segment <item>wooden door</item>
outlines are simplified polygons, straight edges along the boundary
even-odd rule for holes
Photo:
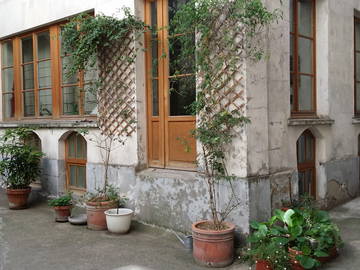
[[[315,144],[316,142],[314,137],[310,130],[305,130],[299,138],[297,142],[297,162],[299,182],[299,196],[303,195],[308,194],[316,198],[316,179],[315,156]]]
[[[148,141],[149,163],[150,167],[168,168],[191,169],[195,169],[196,151],[196,144],[191,132],[195,127],[195,117],[189,113],[188,106],[195,100],[196,90],[196,85],[194,71],[193,67],[178,73],[177,65],[177,51],[182,49],[177,43],[176,36],[169,35],[168,24],[181,4],[187,0],[146,0],[146,23],[159,30],[154,32],[149,31],[146,35],[146,61],[148,112]]]

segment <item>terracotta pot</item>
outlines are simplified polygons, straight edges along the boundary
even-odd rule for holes
[[[264,260],[260,260],[256,262],[256,270],[273,270],[272,266],[271,265],[268,261]]]
[[[86,203],[87,207],[87,228],[93,230],[107,230],[106,217],[104,212],[110,209],[119,207],[118,206],[118,201],[108,201],[104,202],[88,202]]]
[[[29,188],[21,189],[8,189],[6,190],[8,198],[9,206],[9,208],[14,210],[25,209],[28,207],[27,203],[29,195],[31,191],[31,187],[27,187]]]
[[[233,262],[234,258],[234,235],[235,225],[230,223],[224,222],[224,224],[229,228],[224,230],[219,231],[213,230],[207,230],[198,228],[199,225],[209,221],[199,221],[192,224],[193,246],[193,256],[196,262],[201,265],[212,267],[224,267],[229,265]]]
[[[71,211],[72,205],[67,205],[69,206],[55,206],[53,207],[55,212],[55,221],[58,222],[68,222],[68,217],[71,215]]]
[[[303,270],[306,268],[303,268],[298,260],[296,260],[296,256],[299,255],[303,254],[303,252],[301,251],[296,250],[289,247],[288,249],[289,253],[290,261],[292,270]]]
[[[332,247],[327,253],[330,255],[326,257],[315,257],[315,259],[319,261],[322,264],[326,263],[330,261],[338,256],[338,252],[336,246]]]

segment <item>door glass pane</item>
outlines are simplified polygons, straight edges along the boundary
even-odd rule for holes
[[[21,39],[23,40],[22,41],[22,63],[32,62],[33,60],[33,47],[32,36]]]
[[[312,36],[312,12],[313,12],[312,8],[313,4],[313,0],[299,0],[298,3],[299,3],[298,10],[298,19],[299,17],[298,28],[299,34],[310,37]]]
[[[195,101],[196,95],[196,85],[195,76],[186,76],[188,77],[176,78],[171,78],[169,81],[170,87],[169,91],[170,99],[170,116],[190,115],[191,114],[188,107]]]
[[[76,186],[77,181],[77,177],[76,168],[78,166],[73,165],[68,166],[70,167],[70,172],[69,179],[70,177],[69,181],[71,186]]]
[[[79,98],[79,94],[78,87],[76,86],[70,86],[68,87],[62,87],[62,92],[63,114],[66,115],[77,115],[79,112],[79,106],[78,102]]]
[[[169,20],[171,21],[174,17],[176,13],[182,5],[189,1],[187,0],[169,0],[168,2],[168,6]]]
[[[302,111],[310,111],[313,109],[312,106],[312,78],[313,77],[309,76],[300,75],[299,84],[299,91],[298,95],[299,103],[299,110]]]
[[[292,35],[290,35],[290,71],[294,71],[294,36]]]
[[[35,114],[35,98],[34,91],[28,91],[30,92],[25,92],[23,93],[24,111],[24,116],[34,116]]]
[[[2,82],[3,92],[13,92],[14,90],[14,75],[13,68],[7,68],[2,70]]]
[[[158,81],[159,80],[155,79],[153,80],[152,81],[152,100],[153,116],[159,116],[159,105],[158,88]]]
[[[311,74],[312,72],[312,63],[313,55],[312,42],[311,40],[299,37],[298,42],[299,40],[299,44],[298,53],[299,54],[298,61],[299,71],[302,73],[306,73]]]
[[[27,64],[23,66],[23,90],[34,89],[34,69],[33,64]]]
[[[301,135],[298,140],[297,145],[297,157],[298,163],[301,163],[305,161],[305,136],[303,135]]]
[[[6,118],[10,118],[14,117],[14,95],[12,94],[4,94],[3,97],[3,103],[4,107],[3,109],[4,117]]]
[[[62,60],[62,84],[65,85],[72,84],[76,84],[77,82],[77,74],[75,74],[69,77],[67,73],[68,71],[68,66],[69,68],[72,64],[72,58],[70,57],[63,57]]]
[[[356,50],[359,50],[360,52],[360,23],[358,20],[355,24],[355,30],[356,46]]]
[[[13,50],[12,41],[7,41],[1,45],[2,49],[1,57],[2,61],[2,65],[3,67],[12,66],[13,64]]]
[[[158,41],[156,40],[152,40],[151,48],[152,60],[152,75],[153,77],[157,77],[158,75]]]
[[[195,51],[190,51],[186,47],[186,55],[182,55],[181,53],[182,49],[183,51],[182,44],[179,36],[175,38],[171,38],[169,41],[170,59],[170,75],[188,74],[192,74],[195,73]],[[192,45],[193,44],[195,45],[195,35],[192,35],[193,39]],[[195,48],[195,46],[194,47],[191,48]]]
[[[86,188],[86,167],[84,166],[77,166],[77,177],[78,175],[77,187],[82,188]]]
[[[51,61],[49,60],[45,61],[43,61],[38,63],[38,80],[39,88],[47,88],[52,86],[51,77]]]
[[[37,43],[38,49],[38,60],[41,60],[50,58],[50,37],[49,32],[44,32],[37,35],[37,39],[38,45]]]
[[[313,152],[314,146],[314,140],[312,136],[308,135],[306,137],[306,160],[309,161],[313,161],[314,159],[314,150]]]
[[[40,116],[51,116],[52,114],[52,91],[51,89],[47,89],[45,90],[40,90],[39,93],[39,112]]]

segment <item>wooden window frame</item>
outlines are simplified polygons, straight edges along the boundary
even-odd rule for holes
[[[299,22],[298,13],[298,4],[300,0],[293,0],[293,21],[290,21],[290,24],[293,24],[293,28],[294,32],[292,32],[290,27],[290,38],[293,37],[293,48],[289,48],[293,51],[293,71],[290,70],[290,81],[292,77],[294,89],[293,98],[293,104],[290,104],[291,108],[291,118],[312,118],[316,117],[317,109],[317,95],[316,82],[317,84],[316,75],[316,35],[316,1],[312,0],[312,37],[307,36],[299,34],[298,27]],[[298,47],[298,43],[299,37],[307,39],[312,41],[312,73],[303,73],[299,72],[298,59],[299,52]],[[312,79],[312,106],[313,110],[307,111],[300,111],[298,98],[299,94],[299,87],[298,82],[301,75],[310,76]]]
[[[356,26],[358,23],[360,28],[360,18],[356,17],[354,17],[354,114],[356,118],[360,118],[360,110],[357,110],[357,92],[360,91],[360,89],[357,89],[357,84],[360,83],[360,77],[358,81],[357,77],[357,72],[360,67],[357,66],[357,54],[359,54],[360,56],[360,50],[357,50],[356,34]]]
[[[153,116],[152,91],[152,64],[151,45],[153,39],[151,31],[145,32],[145,39],[146,49],[145,56],[147,103],[147,127],[148,133],[147,137],[148,149],[148,163],[149,167],[172,169],[188,170],[193,171],[197,169],[196,161],[183,162],[171,160],[170,153],[171,146],[170,137],[170,130],[169,125],[175,123],[192,123],[195,129],[196,117],[191,115],[177,116],[170,116],[170,109],[169,79],[173,77],[169,73],[169,56],[162,57],[163,52],[169,52],[169,47],[168,40],[169,36],[167,28],[165,26],[169,20],[167,11],[168,7],[168,0],[145,0],[145,22],[149,23],[151,19],[151,3],[156,2],[162,4],[157,6],[157,23],[160,29],[157,36],[158,44],[158,73],[156,78],[158,81],[158,99],[159,107],[158,116]],[[152,125],[157,122],[159,126],[158,147],[159,159],[154,159],[153,130]],[[196,157],[196,142],[193,150]],[[189,76],[189,74],[183,74],[176,77]]]
[[[86,174],[87,159],[74,158],[70,158],[69,155],[69,138],[73,135],[77,136],[81,136],[85,142],[85,146],[86,152],[87,154],[87,143],[84,137],[76,132],[73,132],[66,138],[65,143],[65,157],[66,177],[66,189],[69,190],[73,190],[77,191],[84,192],[87,190],[87,172]],[[70,180],[70,166],[73,166],[80,166],[85,167],[85,188],[82,188],[75,186],[70,185],[71,181]],[[75,148],[77,148],[76,144]],[[77,140],[76,143],[77,144]]]
[[[65,21],[49,26],[40,28],[34,31],[0,40],[0,47],[4,42],[12,41],[13,45],[13,50],[14,86],[14,98],[15,100],[14,117],[10,118],[6,118],[4,113],[3,122],[42,120],[47,121],[65,119],[84,119],[94,120],[98,116],[90,114],[85,114],[85,94],[82,88],[85,86],[84,79],[84,72],[80,72],[78,82],[77,84],[79,88],[79,114],[73,115],[64,115],[62,111],[63,106],[62,101],[62,68],[60,50],[61,46],[60,33],[60,26],[67,22]],[[38,86],[37,68],[38,63],[45,60],[38,61],[37,52],[37,35],[44,32],[49,32],[50,36],[51,87],[52,99],[52,116],[40,116],[39,107],[39,91],[41,91]],[[32,36],[33,48],[34,83],[34,90],[33,88],[35,99],[35,116],[24,116],[23,88],[22,59],[22,55],[21,40],[28,36]],[[7,67],[1,67],[1,71]],[[2,109],[4,111],[4,99]],[[2,95],[6,94],[2,91]]]

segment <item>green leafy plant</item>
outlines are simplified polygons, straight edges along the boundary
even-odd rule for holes
[[[17,128],[15,129],[6,129],[0,139],[0,153],[1,157],[0,164],[0,173],[2,177],[2,187],[13,189],[19,189],[26,188],[39,177],[41,172],[40,167],[40,161],[44,153],[36,150],[33,146],[25,144],[26,138],[34,131],[29,128]]]
[[[290,265],[289,260],[287,245],[289,241],[285,236],[286,230],[275,223],[274,220],[270,220],[267,222],[262,223],[254,222],[251,223],[251,227],[253,231],[251,235],[247,239],[249,246],[245,251],[242,257],[243,261],[247,261],[251,264],[255,264],[258,261],[264,261],[268,262],[272,269],[277,270],[282,270],[291,269]]]
[[[129,199],[124,196],[121,196],[120,193],[119,189],[112,185],[107,185],[106,188],[98,188],[93,192],[86,192],[83,197],[85,201],[94,202],[116,201],[118,202],[118,207],[123,207],[127,201]]]
[[[279,10],[269,11],[260,0],[189,0],[178,9],[169,27],[170,37],[176,37],[176,43],[170,43],[170,50],[174,56],[172,60],[175,69],[175,74],[188,74],[191,69],[197,76],[197,91],[196,100],[189,108],[193,114],[198,116],[196,128],[192,134],[200,143],[199,163],[203,168],[204,177],[208,185],[209,203],[214,229],[219,230],[223,228],[223,223],[228,215],[240,204],[240,200],[233,191],[232,182],[236,177],[228,173],[226,165],[228,148],[235,136],[239,135],[241,127],[250,122],[244,113],[245,100],[242,100],[243,104],[235,107],[221,105],[217,98],[225,93],[233,91],[232,86],[229,82],[234,79],[234,74],[241,69],[241,64],[248,60],[253,60],[257,61],[263,58],[265,54],[260,37],[264,27],[277,20],[280,16]],[[232,194],[227,204],[220,206],[217,189],[218,182],[223,180],[228,181],[231,188]],[[191,84],[193,76],[181,78]],[[176,50],[179,46],[182,50]]]
[[[69,206],[73,204],[73,201],[72,194],[73,193],[69,192],[68,193],[60,197],[53,199],[49,201],[48,205],[53,207],[58,206]]]

